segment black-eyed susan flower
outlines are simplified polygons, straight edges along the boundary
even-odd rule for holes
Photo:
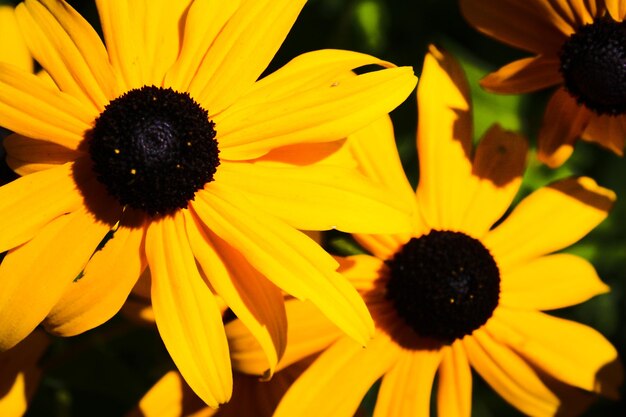
[[[540,0],[521,1],[509,0],[460,0],[461,8],[467,20],[480,31],[503,42],[535,55],[515,61],[490,74],[481,81],[481,85],[489,91],[501,93],[525,93],[552,86],[559,86],[547,105],[538,140],[538,157],[552,168],[561,165],[572,153],[575,141],[580,137],[595,142],[622,156],[626,135],[626,63],[624,59],[626,48],[626,34],[623,21],[626,14],[626,3],[622,0],[605,0],[584,2],[569,0],[555,2]]]
[[[615,198],[611,191],[601,188],[588,178],[568,179],[540,189],[524,199],[502,222],[493,227],[508,209],[520,185],[528,146],[523,138],[494,126],[473,151],[468,93],[460,68],[450,57],[432,48],[426,58],[418,91],[419,124],[418,147],[420,178],[416,196],[402,172],[389,119],[368,128],[367,137],[376,134],[379,140],[369,145],[357,133],[352,144],[363,170],[387,186],[394,199],[414,202],[416,224],[399,235],[354,235],[371,255],[356,255],[341,259],[341,270],[364,297],[376,324],[376,334],[365,350],[343,335],[309,303],[288,301],[289,343],[284,359],[288,364],[319,350],[324,351],[293,385],[278,406],[275,417],[306,416],[351,417],[369,388],[382,377],[374,417],[430,417],[431,392],[437,375],[436,402],[439,416],[470,416],[473,368],[505,399],[527,415],[546,416],[577,411],[589,403],[595,393],[616,397],[622,375],[615,348],[601,335],[589,327],[541,312],[572,305],[609,290],[586,260],[568,253],[551,254],[579,240],[605,218]],[[264,369],[263,356],[249,336],[229,331],[234,367],[251,374]]]
[[[315,302],[335,323],[362,344],[366,342],[374,328],[363,301],[345,279],[336,272],[337,263],[314,242],[296,229],[339,229],[372,232],[403,228],[407,208],[396,202],[385,202],[384,194],[349,167],[328,162],[342,138],[396,107],[417,83],[411,68],[398,68],[372,57],[347,51],[326,50],[303,54],[272,74],[258,80],[279,47],[306,1],[302,0],[213,1],[209,0],[128,1],[96,0],[106,48],[93,28],[63,0],[27,0],[16,8],[17,21],[33,55],[55,82],[55,87],[9,65],[0,65],[0,125],[16,133],[5,140],[9,165],[23,177],[0,189],[0,251],[10,250],[0,266],[0,348],[6,350],[24,338],[41,322],[52,334],[73,335],[97,326],[116,314],[147,264],[152,272],[151,299],[159,332],[178,369],[195,392],[212,407],[229,400],[232,378],[227,344],[215,294],[219,294],[259,340],[268,355],[270,373],[284,349],[286,322],[281,291]],[[355,76],[349,70],[372,63],[390,68]],[[383,217],[397,218],[398,222],[374,221]]]

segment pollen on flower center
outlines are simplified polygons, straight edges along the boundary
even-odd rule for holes
[[[220,161],[218,157],[219,152],[214,123],[208,119],[208,113],[186,93],[175,92],[171,89],[152,86],[146,86],[127,92],[109,103],[96,121],[89,146],[89,150],[97,178],[122,205],[141,210],[153,216],[169,214],[180,208],[185,208],[198,190],[212,180]]]
[[[496,263],[488,250],[477,240],[462,233],[446,231],[432,231],[428,234],[409,240],[391,259],[386,262],[390,270],[386,296],[393,304],[397,312],[418,335],[435,339],[443,343],[449,343],[471,333],[485,323],[491,316],[498,304],[500,288],[500,274]]]
[[[626,25],[622,22],[616,22],[609,15],[595,19],[593,23],[582,26],[564,43],[560,55],[560,70],[563,76],[566,89],[580,103],[599,115],[618,115],[626,112]]]

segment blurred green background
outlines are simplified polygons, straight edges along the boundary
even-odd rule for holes
[[[372,54],[400,65],[412,65],[419,76],[424,54],[429,43],[434,43],[452,52],[461,62],[466,71],[472,89],[475,139],[479,138],[489,125],[496,122],[509,129],[523,132],[534,143],[549,92],[520,96],[500,96],[484,93],[476,82],[488,72],[523,55],[476,32],[461,17],[456,0],[310,0],[269,69],[275,69],[301,53],[316,49],[333,48],[348,49]],[[57,340],[42,361],[48,372],[27,415],[54,417],[79,416],[121,416],[134,405],[154,382],[173,366],[155,330],[135,327],[119,316],[99,329],[73,338]],[[618,202],[609,218],[582,241],[567,250],[589,259],[613,291],[576,307],[557,311],[553,314],[588,324],[601,332],[615,344],[622,355],[626,352],[625,291],[624,284],[626,225],[626,161],[588,143],[578,143],[574,155],[566,165],[555,171],[539,165],[532,154],[529,158],[529,166],[519,197],[558,178],[574,175],[592,176],[599,184],[617,191]],[[415,149],[416,105],[414,93],[393,115],[398,147],[409,178],[416,184],[418,171]],[[521,415],[492,392],[476,375],[472,416],[481,417]],[[591,416],[618,416],[625,403],[601,400],[584,415]],[[92,0],[68,1],[97,26],[97,14]],[[341,250],[342,238],[334,235],[329,241],[332,246]],[[375,397],[369,395],[363,407],[368,408]]]

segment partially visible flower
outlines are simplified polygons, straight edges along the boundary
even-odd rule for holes
[[[313,302],[349,335],[365,345],[373,330],[373,323],[360,296],[336,270],[338,264],[321,247],[298,230],[337,229],[376,233],[402,229],[409,208],[384,198],[384,192],[349,167],[323,163],[349,134],[396,108],[414,88],[416,80],[411,67],[399,68],[371,56],[347,51],[323,50],[299,56],[275,72],[259,80],[305,4],[305,0],[156,0],[148,2],[96,0],[106,48],[94,28],[63,0],[27,0],[15,8],[20,28],[34,57],[55,81],[56,87],[12,66],[0,64],[0,125],[16,133],[5,139],[9,165],[22,177],[0,188],[0,251],[10,250],[0,266],[0,349],[6,350],[27,336],[42,321],[47,330],[58,335],[75,335],[102,324],[120,309],[143,270],[149,265],[152,274],[150,296],[159,333],[179,370],[196,393],[212,407],[230,399],[232,377],[227,344],[216,295],[220,296],[258,339],[268,357],[270,374],[285,349],[286,325],[282,291]],[[372,64],[388,68],[355,76],[350,70]],[[385,217],[399,221],[378,222]]]
[[[481,81],[481,85],[489,91],[501,93],[525,93],[553,86],[559,86],[547,105],[538,140],[538,158],[551,167],[560,166],[572,154],[575,141],[580,137],[597,143],[622,156],[626,135],[626,31],[623,21],[626,14],[626,0],[609,0],[587,1],[567,0],[556,2],[541,0],[460,0],[461,9],[467,20],[480,31],[496,39],[529,52],[534,56],[515,61],[490,74]]]
[[[589,327],[540,312],[574,305],[609,290],[587,260],[565,253],[551,254],[579,240],[607,216],[616,196],[587,178],[566,179],[538,190],[521,201],[513,211],[499,223],[517,193],[525,166],[527,143],[522,137],[493,126],[474,150],[472,145],[469,94],[460,66],[449,56],[433,48],[426,57],[418,92],[418,149],[420,176],[416,197],[402,171],[389,119],[382,120],[348,140],[365,172],[389,188],[389,199],[413,201],[415,225],[399,235],[354,235],[370,254],[340,258],[341,271],[362,294],[375,321],[376,334],[365,350],[343,335],[311,305],[292,300],[286,303],[289,321],[288,346],[284,359],[288,364],[323,349],[320,356],[289,389],[273,417],[351,416],[370,387],[382,377],[374,417],[430,417],[431,397],[437,374],[436,404],[438,416],[470,416],[472,389],[472,367],[507,401],[529,416],[577,415],[599,394],[616,398],[623,373],[615,348],[601,335]],[[262,350],[253,347],[251,337],[229,333],[234,368],[247,373],[257,373],[264,368]]]
[[[17,345],[5,352],[0,352],[0,417],[18,417],[24,414],[41,378],[42,371],[38,363],[50,343],[49,337],[41,330],[36,330]]]

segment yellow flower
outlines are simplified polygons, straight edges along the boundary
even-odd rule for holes
[[[550,254],[579,240],[606,217],[615,195],[587,178],[568,179],[540,189],[527,197],[498,225],[518,190],[524,169],[527,144],[523,138],[494,126],[473,151],[472,147],[469,96],[461,69],[451,57],[432,48],[425,61],[418,92],[419,123],[418,140],[420,179],[416,197],[403,173],[395,147],[390,120],[384,120],[353,136],[353,146],[364,171],[389,187],[390,198],[414,201],[416,224],[401,235],[354,235],[372,255],[356,255],[341,259],[341,271],[363,295],[375,321],[376,334],[365,350],[343,335],[310,304],[293,300],[286,303],[289,322],[288,344],[282,366],[324,349],[320,356],[292,386],[279,405],[274,417],[351,416],[370,387],[382,376],[374,417],[430,417],[431,390],[438,374],[437,405],[439,416],[470,416],[473,367],[505,399],[527,415],[552,416],[558,410],[566,415],[587,405],[597,392],[614,398],[623,375],[615,349],[604,337],[589,327],[540,312],[576,304],[608,290],[587,260],[568,254]],[[228,324],[234,369],[256,374],[264,368],[264,357],[249,336],[235,334],[229,327],[238,323]]]
[[[481,85],[489,91],[501,93],[524,93],[556,85],[560,86],[547,105],[538,140],[538,157],[551,167],[560,166],[572,154],[575,141],[580,137],[595,142],[622,156],[626,134],[626,68],[624,58],[626,51],[626,36],[622,23],[626,14],[626,0],[604,0],[585,2],[570,0],[555,2],[540,0],[519,1],[513,0],[460,0],[461,8],[467,20],[480,31],[501,41],[534,54],[534,56],[515,61],[490,74],[481,81]]]
[[[16,8],[18,23],[34,57],[55,81],[56,87],[11,66],[0,64],[0,125],[16,133],[4,140],[10,167],[23,176],[0,189],[0,251],[10,250],[0,267],[0,349],[8,349],[28,335],[41,321],[52,334],[75,335],[103,323],[118,311],[147,264],[152,272],[151,298],[158,329],[178,369],[197,394],[212,407],[229,400],[232,378],[227,343],[215,294],[219,294],[257,337],[268,356],[270,373],[284,350],[286,321],[281,291],[312,301],[350,336],[365,344],[374,328],[362,298],[336,270],[338,263],[298,229],[337,229],[378,233],[403,229],[408,208],[396,202],[385,202],[384,193],[351,168],[330,161],[342,138],[392,110],[410,93],[417,81],[411,68],[400,68],[363,54],[328,49],[302,55],[257,82],[304,6],[305,0],[248,0],[223,2],[215,0],[96,1],[106,48],[93,28],[63,0],[27,0]],[[389,68],[356,76],[350,72],[354,68],[374,64]],[[400,219],[390,223],[373,221],[386,216]]]

